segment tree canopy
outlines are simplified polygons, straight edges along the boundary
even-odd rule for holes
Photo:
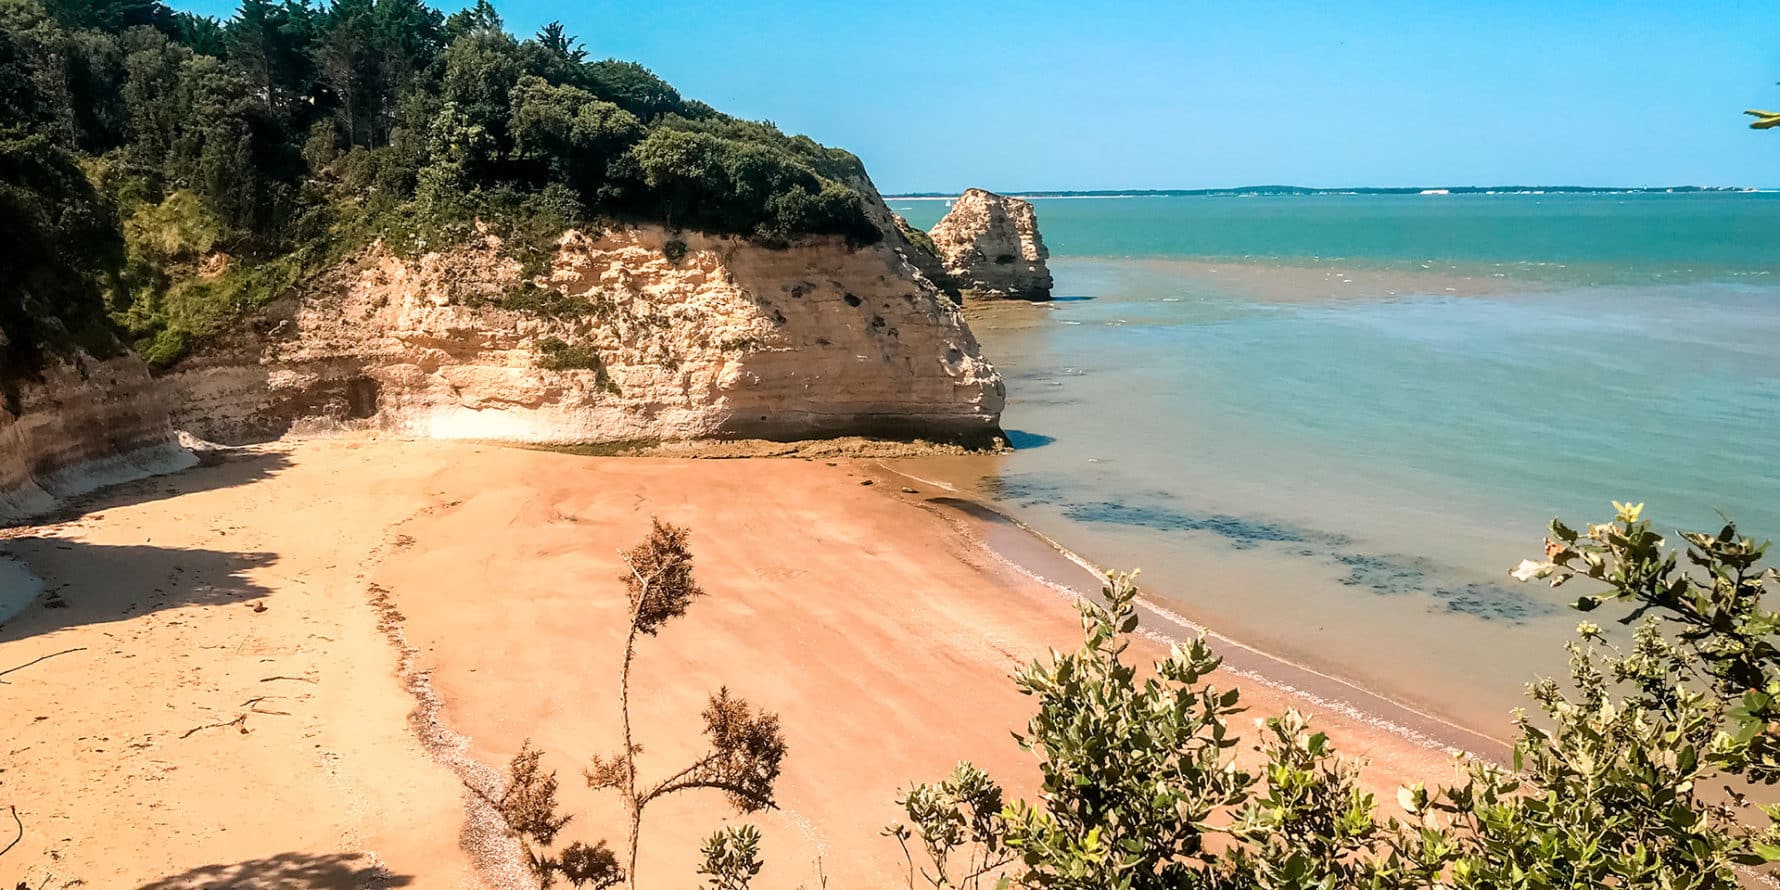
[[[479,219],[498,230],[540,213],[559,226],[604,219],[658,222],[779,244],[803,235],[839,235],[863,243],[882,237],[865,212],[858,158],[762,123],[738,120],[695,102],[636,62],[592,58],[583,42],[554,21],[526,40],[510,34],[488,0],[447,16],[420,0],[244,0],[227,22],[175,11],[159,0],[0,0],[0,202],[12,243],[55,247],[18,254],[22,261],[0,271],[0,330],[6,338],[5,380],[31,373],[44,355],[80,343],[96,349],[118,334],[159,364],[173,361],[225,319],[270,299],[347,250],[379,237],[395,247],[440,244]],[[196,264],[224,253],[223,273],[202,279]]]

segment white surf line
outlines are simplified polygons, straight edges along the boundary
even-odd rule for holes
[[[959,489],[954,485],[942,481],[925,478],[905,471],[892,468],[885,464],[882,459],[873,459],[871,462],[885,471],[904,478],[944,490],[951,493],[958,493]]]
[[[473,869],[483,881],[501,890],[518,890],[536,886],[517,840],[509,832],[506,822],[484,795],[505,787],[505,776],[495,767],[476,760],[470,753],[470,738],[451,727],[444,719],[443,700],[432,683],[432,669],[421,666],[421,651],[406,638],[404,617],[393,598],[393,591],[371,580],[382,563],[397,548],[398,530],[416,520],[451,508],[455,503],[433,503],[386,527],[379,543],[360,561],[354,578],[365,587],[366,600],[377,620],[377,626],[396,653],[395,678],[415,700],[415,707],[407,714],[408,726],[423,750],[459,780],[464,820],[459,829],[459,847],[469,856]]]
[[[1346,688],[1463,735],[1485,740],[1508,750],[1513,743],[1458,724],[1391,697],[1359,686],[1355,683],[1249,645],[1212,630],[1140,595],[1136,603],[1163,619],[1223,646],[1242,650],[1262,661],[1269,661]],[[1220,670],[1290,695],[1372,727],[1384,730],[1426,748],[1481,757],[1480,753],[1462,749],[1344,700],[1329,698],[1254,671],[1225,664]],[[1007,513],[979,503],[983,507],[1045,544],[1060,555],[1097,578],[1106,578],[1107,571],[1046,535]],[[1043,577],[990,547],[984,546],[997,560],[1078,602],[1083,595],[1068,585]],[[917,476],[885,465],[882,461],[873,461],[888,473],[956,492],[956,487]],[[1153,630],[1139,629],[1148,638],[1173,645],[1183,641]]]

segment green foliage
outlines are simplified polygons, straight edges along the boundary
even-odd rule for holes
[[[117,342],[106,313],[106,299],[116,291],[124,254],[111,203],[93,188],[71,154],[42,136],[27,135],[0,125],[0,243],[4,243],[9,260],[0,264],[0,338],[4,339],[4,361],[0,368],[0,382],[9,383],[38,371],[46,353],[81,348],[101,356],[111,353]]]
[[[1675,644],[1647,651],[1641,635],[1637,659],[1616,664],[1615,678],[1636,682],[1639,705],[1671,708],[1680,719],[1681,703],[1691,692],[1667,681],[1673,678],[1703,675],[1709,685],[1696,693],[1707,703],[1725,712],[1704,716],[1711,722],[1729,721],[1729,733],[1709,751],[1698,752],[1724,770],[1769,785],[1780,781],[1780,652],[1775,644],[1780,614],[1763,607],[1766,585],[1780,576],[1762,564],[1769,545],[1741,535],[1729,521],[1717,532],[1682,532],[1686,564],[1641,515],[1643,505],[1615,504],[1618,514],[1614,522],[1589,525],[1583,534],[1554,519],[1542,561],[1525,560],[1514,573],[1520,579],[1549,578],[1553,588],[1580,577],[1606,585],[1606,592],[1581,595],[1574,604],[1579,611],[1591,611],[1610,601],[1635,603],[1634,616],[1654,612],[1671,631]]]
[[[759,857],[760,833],[753,825],[730,826],[711,835],[701,849],[702,861],[697,873],[707,877],[706,886],[714,890],[746,890],[763,865]]]
[[[1122,658],[1138,623],[1133,576],[1115,575],[1107,589],[1108,607],[1083,607],[1084,643],[1076,652],[1056,656],[1050,664],[1033,663],[1014,677],[1022,693],[1036,698],[1037,712],[1018,742],[1040,758],[1042,808],[1018,800],[1007,809],[1005,844],[1021,855],[1023,882],[1041,887],[1179,887],[1190,864],[1204,852],[1205,825],[1216,810],[1241,804],[1254,778],[1233,766],[1230,750],[1238,743],[1224,721],[1238,710],[1236,690],[1223,691],[1198,682],[1217,668],[1219,660],[1201,640],[1172,650],[1150,677],[1138,681],[1136,667]]]
[[[264,306],[297,287],[306,276],[304,267],[294,254],[279,258],[231,265],[213,278],[183,277],[167,282],[165,290],[150,290],[133,303],[130,310],[118,315],[142,358],[155,368],[168,368],[186,356],[197,344],[216,334],[240,316]]]
[[[928,233],[912,227],[901,215],[894,215],[894,222],[901,234],[915,248],[938,259],[938,251],[937,246]]]
[[[687,256],[689,248],[685,241],[677,239],[671,239],[663,244],[663,256],[672,264],[677,265]]]
[[[936,887],[954,887],[977,890],[1015,859],[1005,842],[1006,828],[1002,790],[987,773],[967,762],[958,763],[951,775],[937,784],[915,785],[897,801],[909,823],[887,826],[882,833],[897,840],[906,860],[911,887],[919,870],[920,878]],[[916,867],[909,841],[917,840],[927,865]]]
[[[1529,688],[1541,717],[1519,716],[1512,769],[1471,759],[1462,785],[1403,788],[1397,797],[1404,816],[1385,818],[1357,781],[1357,770],[1295,711],[1264,721],[1253,773],[1236,764],[1228,721],[1239,709],[1237,695],[1204,682],[1219,663],[1200,641],[1176,648],[1142,676],[1121,657],[1137,624],[1132,576],[1112,575],[1103,605],[1083,603],[1083,646],[1026,667],[1015,680],[1038,707],[1019,743],[1037,756],[1043,780],[1038,799],[997,806],[1002,790],[967,763],[938,785],[917,785],[901,798],[906,822],[886,829],[909,855],[910,882],[957,888],[997,879],[1024,888],[1677,888],[1735,888],[1741,867],[1780,861],[1780,807],[1764,806],[1754,819],[1738,784],[1774,782],[1780,664],[1773,642],[1779,616],[1761,607],[1765,585],[1777,575],[1760,564],[1766,549],[1728,526],[1716,534],[1685,532],[1687,569],[1633,506],[1620,505],[1616,519],[1579,533],[1554,520],[1544,560],[1523,562],[1516,578],[1590,579],[1605,587],[1577,601],[1585,611],[1615,600],[1633,603],[1643,619],[1624,651],[1585,621],[1571,647],[1570,684],[1542,679]]]
[[[538,341],[537,348],[539,353],[538,366],[548,370],[603,370],[604,366],[597,350],[584,346],[569,343],[559,338],[547,337]]]
[[[611,179],[611,166],[642,137],[643,127],[636,117],[615,104],[596,99],[587,91],[571,85],[553,85],[541,77],[529,76],[520,81],[511,98],[512,133],[519,158],[536,164],[535,176],[567,184],[580,195],[596,199],[605,192]]]
[[[577,318],[596,314],[595,304],[585,298],[567,294],[555,288],[542,287],[530,281],[524,281],[508,289],[496,304],[503,309],[522,312],[548,318]]]
[[[663,115],[686,111],[686,104],[675,89],[642,65],[634,62],[608,59],[586,64],[578,80],[588,89],[600,98],[618,105],[642,120],[653,121]]]
[[[40,290],[54,278],[59,297],[6,293],[20,356],[70,349],[62,329],[90,331],[116,288],[123,242],[129,243],[126,297],[110,300],[120,323],[161,362],[172,361],[286,284],[283,273],[251,273],[294,254],[299,280],[379,238],[400,254],[435,249],[470,238],[478,221],[502,235],[530,275],[542,270],[562,229],[598,218],[659,222],[782,243],[806,234],[840,235],[861,243],[878,239],[858,190],[866,181],[855,157],[763,124],[739,121],[689,100],[640,64],[590,59],[578,40],[554,22],[524,42],[504,32],[498,12],[485,0],[446,17],[420,0],[244,0],[226,23],[171,10],[159,0],[0,0],[0,126],[13,163],[9,199],[29,209],[10,223],[26,243],[56,243],[62,252],[20,272]],[[198,262],[222,251],[242,280],[195,281]],[[10,380],[36,360],[21,358],[0,372]],[[65,174],[77,168],[91,173],[87,187]],[[41,189],[54,211],[31,210]]]
[[[765,145],[680,129],[656,128],[632,150],[630,157],[668,224],[714,232],[745,234],[769,241],[782,240],[801,233],[837,234],[862,243],[878,240],[882,235],[865,216],[861,196],[850,187],[823,179],[795,157]]]

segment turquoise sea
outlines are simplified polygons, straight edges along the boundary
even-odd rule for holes
[[[976,305],[967,310],[986,353],[1008,377],[1012,455],[916,465],[991,500],[1103,566],[1143,566],[1150,591],[1208,626],[1498,736],[1527,679],[1562,668],[1561,643],[1576,620],[1560,592],[1508,580],[1514,562],[1539,553],[1543,525],[1555,514],[1577,522],[1607,518],[1611,499],[1648,502],[1646,514],[1670,528],[1718,527],[1720,511],[1759,537],[1780,534],[1780,194],[1703,194],[1065,198],[1035,200],[1057,285],[1055,303]],[[891,199],[891,207],[924,229],[945,213],[943,200]]]

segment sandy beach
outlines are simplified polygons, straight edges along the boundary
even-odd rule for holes
[[[42,581],[43,593],[0,627],[0,671],[41,660],[0,676],[7,716],[0,807],[16,806],[24,837],[0,862],[0,881],[115,887],[501,887],[501,847],[480,830],[463,781],[482,782],[530,738],[562,776],[570,839],[623,841],[616,797],[586,791],[580,775],[590,756],[618,749],[615,677],[625,612],[617,551],[642,537],[652,515],[691,528],[697,575],[710,594],[640,647],[632,693],[646,774],[670,771],[695,753],[704,699],[720,685],[781,716],[789,748],[776,811],[750,817],[764,832],[762,888],[903,885],[901,854],[878,830],[895,818],[897,790],[970,758],[1023,794],[1035,773],[1009,736],[1030,710],[1007,677],[1018,664],[1078,638],[1068,586],[1080,586],[1087,572],[980,511],[870,460],[599,458],[501,447],[363,436],[286,442],[233,453],[194,470],[114,489],[77,506],[56,522],[8,531],[0,549]],[[1233,674],[1256,718],[1298,704],[1349,753],[1371,759],[1368,781],[1382,792],[1411,777],[1445,778],[1450,767],[1438,743],[1472,745],[1427,724],[1400,735],[1367,719],[1414,725],[1415,715],[1343,713],[1324,699],[1356,696],[1230,643]],[[717,794],[686,793],[649,809],[638,878],[649,885],[691,881],[698,839],[735,818]]]

